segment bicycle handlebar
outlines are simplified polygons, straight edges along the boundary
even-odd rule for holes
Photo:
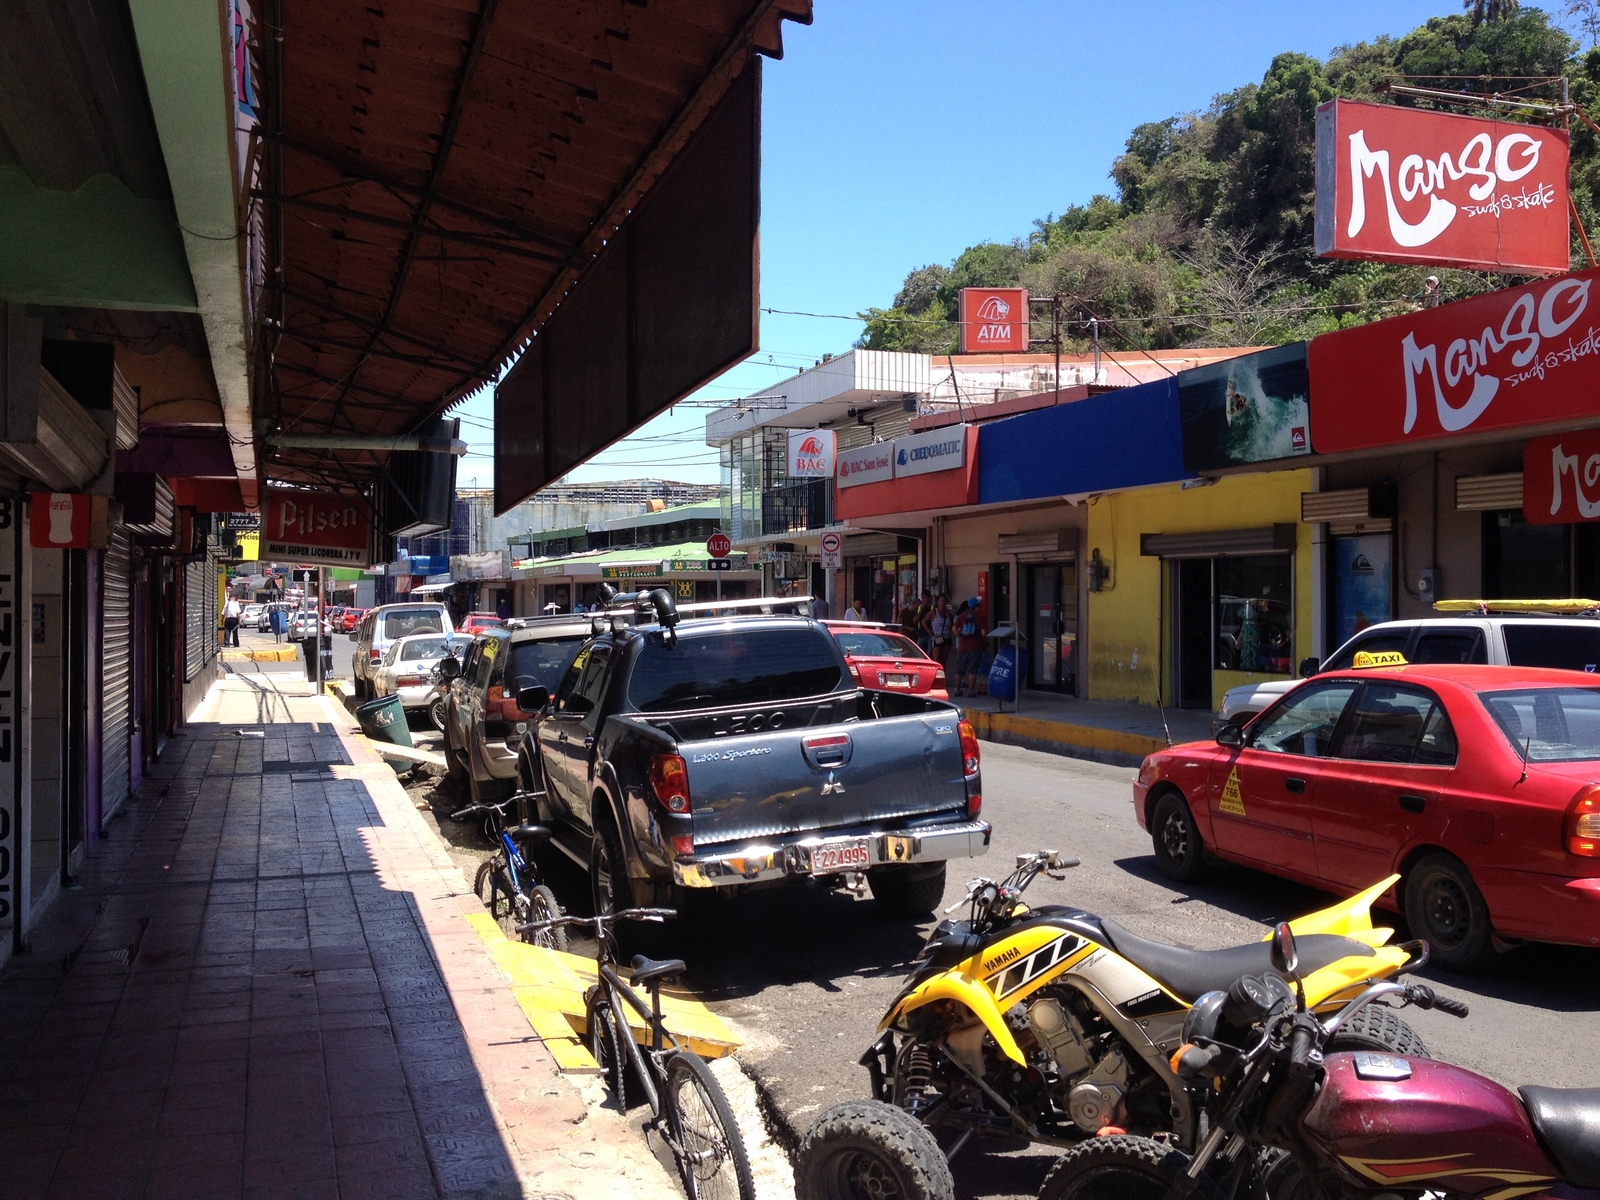
[[[450,819],[457,822],[461,822],[474,815],[491,812],[503,816],[512,798],[508,799],[499,803],[474,803],[467,806],[450,814]]]
[[[539,932],[558,927],[583,926],[601,930],[607,923],[622,919],[643,921],[660,922],[678,915],[677,910],[664,908],[632,908],[615,911],[609,914],[598,914],[588,917],[582,917],[567,915],[543,921],[531,922],[517,927],[517,932]]]

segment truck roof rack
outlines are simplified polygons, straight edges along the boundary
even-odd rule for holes
[[[1552,599],[1457,599],[1436,601],[1432,607],[1439,612],[1485,615],[1493,613],[1542,615],[1600,615],[1600,601],[1577,598],[1567,599],[1556,598]]]
[[[606,584],[601,584],[599,594],[602,607],[597,611],[591,610],[593,632],[599,634],[609,627],[612,632],[621,632],[624,619],[630,617],[652,619],[666,631],[669,639],[675,640],[675,628],[684,615],[710,617],[745,613],[768,615],[792,609],[809,618],[814,596],[780,597],[758,597],[734,600],[695,602],[679,606],[667,590],[659,588],[620,594]]]

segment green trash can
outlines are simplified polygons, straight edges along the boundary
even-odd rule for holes
[[[414,746],[409,730],[404,708],[398,695],[391,694],[361,704],[355,710],[355,715],[362,732],[371,739],[407,747]],[[412,764],[388,759],[395,772],[410,770]]]

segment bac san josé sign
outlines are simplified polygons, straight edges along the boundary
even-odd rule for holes
[[[1029,327],[1028,292],[1021,288],[963,288],[960,293],[959,310],[960,348],[962,353],[1006,352],[1021,353],[1028,351]]]
[[[287,489],[269,489],[265,506],[260,548],[261,557],[271,561],[287,561],[350,566],[367,566],[369,560],[370,520],[365,502],[357,498],[328,493]]]
[[[1567,134],[1561,130],[1397,106],[1334,100],[1319,107],[1317,115],[1315,245],[1322,256],[1551,274],[1569,270]]]
[[[1600,296],[1594,291],[1600,268],[1506,290],[1314,338],[1309,347],[1311,435],[1315,451],[1325,454],[1592,417],[1600,390]]]

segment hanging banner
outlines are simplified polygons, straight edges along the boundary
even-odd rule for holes
[[[1318,454],[1418,443],[1443,438],[1593,418],[1600,389],[1600,309],[1592,290],[1600,268],[1549,281],[1505,290],[1317,337],[1309,345],[1311,440]]]
[[[831,430],[791,430],[787,437],[787,473],[790,478],[830,478],[834,475],[836,448],[836,433]]]
[[[269,561],[307,563],[364,567],[370,565],[370,520],[366,502],[358,498],[329,493],[269,488],[265,505],[260,554]]]
[[[1334,100],[1320,106],[1317,111],[1315,249],[1320,256],[1548,274],[1570,269],[1568,213],[1568,135],[1562,130],[1391,105]]]
[[[1300,342],[1181,372],[1178,377],[1179,405],[1184,461],[1187,471],[1196,473],[1310,453],[1306,343]]]
[[[1029,347],[1029,315],[1027,290],[1020,288],[962,288],[960,293],[959,310],[960,349],[962,353],[978,353],[993,352],[1025,353]]]
[[[1562,524],[1600,520],[1600,430],[1587,430],[1558,436],[1532,439],[1525,445],[1523,476],[1523,510],[1526,520],[1534,524]]]

